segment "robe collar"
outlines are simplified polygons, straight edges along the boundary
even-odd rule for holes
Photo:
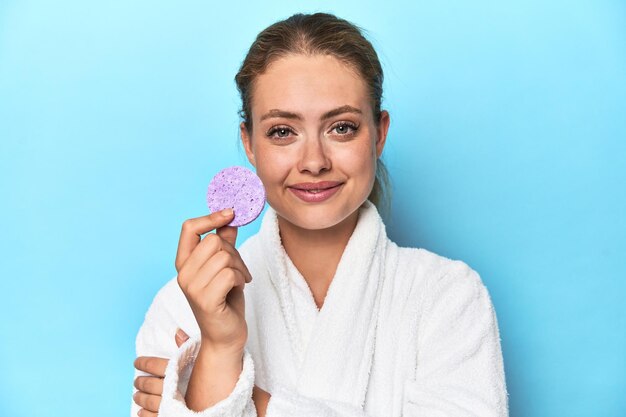
[[[328,290],[324,303],[317,316],[307,346],[303,340],[290,287],[295,284],[288,279],[288,269],[291,262],[281,243],[276,212],[270,207],[265,215],[259,232],[271,282],[275,287],[288,332],[292,350],[298,366],[296,387],[301,394],[349,403],[362,408],[364,404],[373,357],[380,299],[385,276],[384,261],[388,241],[384,224],[373,204],[367,200],[359,210],[359,216],[356,227],[348,242]]]

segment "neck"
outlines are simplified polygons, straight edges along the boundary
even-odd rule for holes
[[[318,308],[322,307],[328,288],[331,283],[344,250],[357,224],[359,210],[357,210],[338,224],[327,229],[311,230],[301,228],[278,216],[278,221],[282,245],[294,265],[307,282]]]

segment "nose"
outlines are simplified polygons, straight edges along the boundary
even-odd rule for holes
[[[331,169],[331,161],[327,151],[324,147],[324,144],[320,138],[312,137],[306,139],[303,143],[303,148],[298,168],[300,172],[307,172],[313,175],[318,175]]]

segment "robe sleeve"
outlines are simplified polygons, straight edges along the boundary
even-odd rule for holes
[[[462,262],[454,261],[450,270],[430,284],[425,301],[425,311],[419,327],[416,376],[405,384],[405,399],[403,415],[412,416],[463,416],[508,417],[508,402],[497,317],[488,292],[477,273]]]
[[[174,337],[176,330],[178,326],[174,316],[167,307],[169,303],[165,302],[166,294],[171,293],[170,287],[172,283],[171,281],[158,292],[145,315],[144,321],[139,330],[136,337],[136,356],[148,356],[164,358],[170,358],[175,354],[177,346]],[[136,417],[140,407],[131,399],[131,417]],[[135,369],[134,374],[134,380],[139,376],[149,376],[149,374]],[[133,394],[138,391],[133,386]]]
[[[227,398],[200,412],[195,412],[187,407],[184,399],[193,364],[200,346],[199,337],[190,324],[195,321],[186,301],[174,278],[158,292],[146,314],[136,339],[136,356],[152,356],[170,359],[165,371],[161,404],[158,413],[159,417],[256,417],[256,409],[251,395],[254,383],[254,366],[252,358],[246,348],[244,352],[243,369],[232,392]],[[176,346],[174,336],[178,326],[191,336],[180,348]],[[136,417],[140,408],[131,399],[131,417]],[[148,374],[135,370],[135,377]],[[133,393],[138,391],[133,387]]]
[[[165,372],[162,397],[158,415],[163,417],[257,417],[256,410],[252,396],[254,381],[254,366],[252,357],[248,350],[244,349],[243,368],[234,388],[229,396],[210,407],[198,412],[191,410],[186,406],[185,395],[192,369],[201,344],[197,338],[191,338],[179,348],[176,354],[169,362]]]
[[[169,362],[165,374],[161,405],[158,413],[159,417],[257,417],[256,408],[252,399],[252,392],[254,384],[254,366],[251,354],[245,348],[242,372],[232,392],[227,398],[200,412],[196,412],[187,408],[184,398],[191,373],[199,348],[199,341],[195,338],[191,338],[181,346],[176,354]],[[272,393],[266,412],[266,417],[370,417],[359,408],[352,405],[334,401],[313,399],[299,394],[285,387],[280,387]]]

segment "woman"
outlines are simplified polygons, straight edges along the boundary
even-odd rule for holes
[[[236,228],[227,227],[234,213],[228,210],[184,222],[176,259],[177,276],[158,293],[137,336],[137,373],[133,412],[143,416],[192,416],[199,410],[203,416],[462,416],[507,416],[508,405],[497,321],[490,298],[477,273],[462,262],[449,260],[423,249],[400,248],[388,239],[376,206],[384,205],[384,168],[380,161],[390,121],[389,114],[381,109],[383,73],[375,51],[354,25],[328,14],[295,15],[262,31],[251,47],[235,79],[242,98],[241,138],[248,158],[265,186],[269,207],[258,233],[235,250]]]

